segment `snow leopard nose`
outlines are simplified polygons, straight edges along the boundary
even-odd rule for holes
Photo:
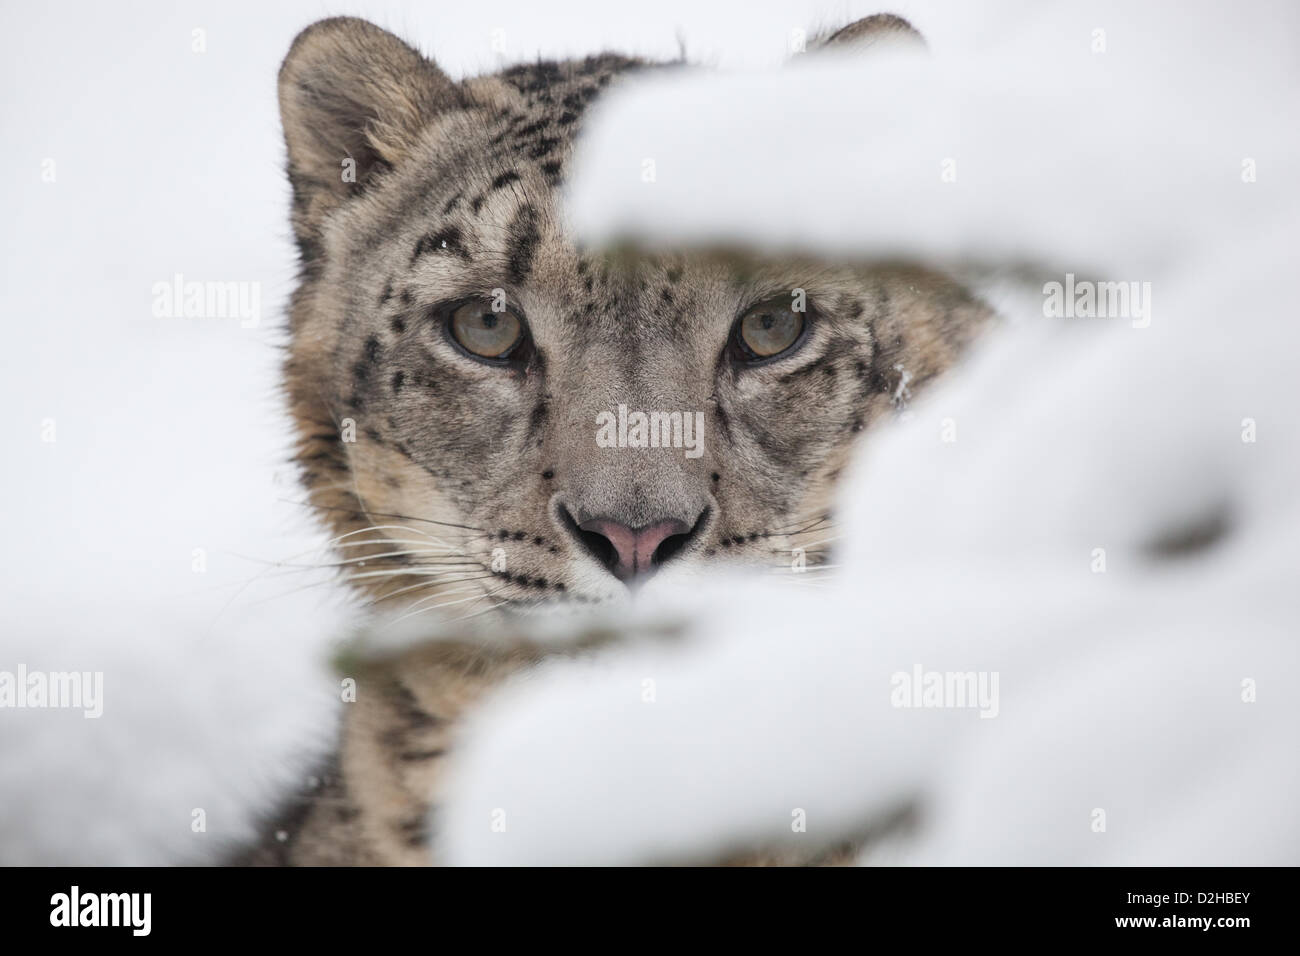
[[[580,541],[588,551],[612,573],[626,584],[648,576],[665,562],[682,550],[694,534],[695,528],[682,521],[674,519],[662,520],[636,529],[608,518],[596,518],[574,525]]]

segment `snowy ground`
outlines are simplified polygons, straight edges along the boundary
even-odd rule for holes
[[[963,270],[1008,314],[1010,331],[869,451],[848,486],[839,576],[778,589],[728,580],[660,604],[694,639],[675,651],[628,636],[628,648],[581,665],[557,666],[502,694],[471,729],[441,847],[456,862],[705,860],[742,843],[836,840],[905,802],[922,807],[918,833],[874,858],[923,862],[1300,862],[1295,685],[1300,452],[1290,364],[1299,342],[1292,288],[1297,216],[1297,14],[1284,3],[1196,4],[892,4],[928,36],[929,59],[785,65],[793,31],[880,11],[854,3],[663,3],[611,13],[591,4],[475,5],[141,4],[128,11],[6,8],[0,33],[4,135],[3,375],[7,547],[0,576],[0,667],[104,672],[104,714],[0,712],[0,862],[141,863],[214,859],[284,787],[298,782],[336,717],[325,657],[350,620],[341,595],[266,567],[319,547],[288,474],[273,351],[292,277],[273,74],[295,31],[321,15],[358,12],[419,42],[456,76],[527,58],[608,49],[675,57],[679,27],[689,56],[723,70],[629,92],[593,131],[569,205],[585,237],[810,246],[835,255],[907,256]],[[1042,318],[1042,283],[1066,276],[1152,283],[1151,321]],[[261,321],[155,319],[150,289],[174,276],[260,283]],[[892,707],[890,676],[914,668],[999,674],[999,715]],[[495,809],[507,809],[506,833],[491,830]]]

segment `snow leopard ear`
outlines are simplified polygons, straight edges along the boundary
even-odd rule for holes
[[[294,41],[279,71],[278,95],[288,155],[288,171],[294,194],[294,227],[301,243],[312,241],[322,219],[336,204],[359,192],[375,173],[395,166],[410,153],[425,128],[440,113],[464,105],[464,93],[436,65],[400,39],[363,19],[340,17],[320,21],[303,30]]]
[[[926,46],[923,36],[906,20],[893,14],[877,14],[857,20],[822,38],[811,45],[816,49],[843,52],[864,52],[876,47],[886,48],[891,47],[918,50],[924,50]]]

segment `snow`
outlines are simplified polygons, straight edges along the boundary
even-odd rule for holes
[[[1162,339],[1121,327],[1095,331],[1096,342],[1062,343],[1060,330],[1015,330],[942,388],[913,405],[913,418],[871,447],[845,494],[844,555],[835,586],[812,589],[728,581],[656,597],[673,608],[687,644],[668,649],[640,642],[581,667],[561,663],[502,694],[471,721],[454,785],[439,813],[447,859],[467,863],[616,863],[711,861],[738,847],[805,840],[805,848],[853,836],[907,802],[921,806],[919,833],[891,851],[890,862],[1090,864],[1294,863],[1300,832],[1290,809],[1297,794],[1296,739],[1300,707],[1287,689],[1299,662],[1294,640],[1298,449],[1285,366],[1296,334],[1278,324],[1286,251],[1275,245],[1244,268],[1168,306],[1189,323]],[[984,721],[976,712],[893,709],[890,676],[916,667],[1000,675],[998,717]],[[1154,557],[1151,544],[1222,513],[1229,515],[1225,538],[1199,554]],[[1230,305],[1242,310],[1233,347],[1211,349],[1203,339]],[[1270,438],[1243,445],[1239,420],[1244,409],[1269,422]],[[943,417],[959,424],[956,443],[939,440]],[[493,808],[507,810],[506,833],[488,829]],[[789,831],[794,809],[807,813],[807,834]],[[1106,572],[1091,570],[1095,547],[1106,548]],[[1096,809],[1106,811],[1106,832],[1089,829]],[[1258,700],[1243,702],[1244,680],[1258,684]],[[654,681],[654,703],[641,699],[645,679]]]
[[[476,864],[707,862],[754,845],[815,849],[852,837],[906,805],[919,809],[914,831],[869,847],[863,862],[931,864],[1296,864],[1300,852],[1295,681],[1300,451],[1291,363],[1299,342],[1291,281],[1295,257],[1297,132],[1295,59],[1278,38],[1295,36],[1294,12],[1278,4],[1238,11],[1239,26],[1224,34],[1214,7],[1090,5],[1088,20],[1070,6],[1051,6],[989,46],[941,56],[654,81],[610,101],[588,139],[569,200],[574,223],[590,242],[632,237],[646,245],[735,241],[864,257],[902,255],[962,270],[996,297],[1008,321],[969,366],[910,408],[910,420],[870,442],[844,492],[840,571],[816,588],[720,581],[656,595],[684,633],[672,648],[640,640],[581,664],[558,663],[503,692],[472,718],[440,822],[445,859]],[[1043,318],[1041,285],[1070,273],[1153,284],[1152,320]],[[999,675],[999,715],[892,707],[890,676],[917,668]],[[1092,25],[1106,25],[1112,52],[1093,58],[1087,41]],[[1245,183],[1242,158],[1274,172]],[[956,157],[957,182],[940,181],[941,159]],[[655,182],[635,181],[644,157],[655,159]],[[505,832],[491,829],[492,810],[505,811]]]

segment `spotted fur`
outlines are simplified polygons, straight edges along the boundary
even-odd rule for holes
[[[860,435],[951,364],[989,311],[950,281],[922,270],[709,252],[659,254],[578,248],[562,227],[556,202],[585,113],[600,93],[639,72],[678,68],[611,54],[517,65],[493,75],[456,82],[401,40],[362,20],[339,18],[316,23],[297,37],[280,73],[280,95],[302,280],[292,300],[286,388],[298,431],[297,457],[309,503],[338,538],[340,559],[353,586],[378,607],[400,613],[440,606],[443,618],[528,613],[619,599],[627,588],[595,558],[576,526],[586,516],[611,516],[632,529],[670,518],[694,529],[664,570],[727,562],[784,568],[797,547],[814,566],[828,554],[830,491]],[[427,810],[456,718],[481,690],[538,658],[531,648],[442,645],[367,664],[345,721],[337,762],[299,806],[271,826],[259,862],[415,863],[424,861]],[[501,368],[474,361],[452,345],[439,318],[446,303],[496,294],[525,318],[534,343],[526,363]],[[727,360],[727,341],[736,318],[752,305],[798,288],[806,291],[812,325],[805,345],[784,358],[752,368]],[[606,449],[595,444],[596,415],[621,404],[633,409],[703,412],[706,426],[702,457],[688,460],[678,449]],[[912,34],[904,21],[882,16],[848,26],[824,42],[860,48],[880,34]]]

